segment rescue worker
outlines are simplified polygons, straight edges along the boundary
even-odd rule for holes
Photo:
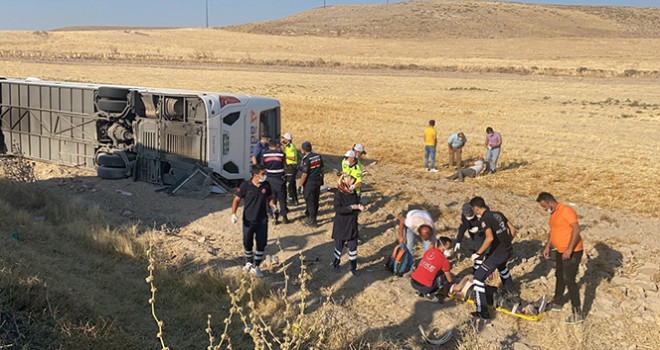
[[[285,173],[285,179],[289,200],[289,204],[294,205],[299,205],[297,190],[296,192],[296,177],[298,169],[299,159],[299,153],[295,145],[292,140],[292,135],[289,133],[285,133],[281,141],[286,158]]]
[[[461,243],[467,231],[473,243],[471,249],[473,255],[483,244],[485,237],[484,232],[481,227],[481,222],[468,202],[463,204],[461,216],[461,223],[458,229],[457,236],[454,245],[454,251],[460,251]],[[473,269],[475,272],[483,262],[483,257],[474,260]],[[484,255],[488,255],[489,249],[486,250]]]
[[[332,237],[334,240],[334,254],[333,267],[336,272],[340,272],[339,266],[341,261],[341,257],[344,246],[348,246],[348,251],[350,267],[350,272],[357,277],[357,257],[358,235],[358,214],[365,208],[359,202],[354,190],[354,178],[346,174],[342,174],[339,179],[337,190],[334,196],[333,204],[335,212],[333,224]]]
[[[302,143],[302,150],[304,154],[299,169],[301,175],[298,186],[302,188],[306,206],[305,214],[306,220],[304,224],[313,227],[318,227],[317,217],[319,205],[320,191],[324,179],[323,177],[324,163],[321,155],[312,152],[312,146],[310,142],[306,141]]]
[[[275,224],[277,225],[279,214],[283,216],[283,221],[286,225],[290,222],[287,216],[288,212],[286,187],[284,178],[285,174],[285,166],[286,160],[284,154],[278,146],[276,140],[272,139],[269,142],[269,149],[263,153],[263,165],[266,170],[267,180],[270,185],[273,195],[274,201],[279,203],[279,211],[275,210],[271,213]]]
[[[502,282],[507,292],[513,295],[514,289],[514,284],[509,271],[507,265],[512,253],[512,240],[516,233],[515,228],[502,213],[491,211],[486,205],[485,200],[481,197],[475,197],[470,200],[470,205],[477,216],[480,217],[481,225],[485,235],[484,242],[471,257],[472,261],[482,258],[490,248],[490,252],[486,257],[483,262],[474,274],[474,287],[476,311],[471,314],[474,317],[484,319],[490,319],[490,315],[487,307],[486,288],[485,283],[487,277],[496,269],[499,271]]]
[[[350,176],[354,179],[351,190],[354,190],[359,200],[360,198],[360,189],[362,186],[362,170],[355,152],[352,150],[348,150],[344,155],[344,159],[342,162],[342,172]]]
[[[411,284],[419,296],[424,296],[430,301],[439,301],[436,295],[442,288],[444,294],[449,294],[451,287],[455,280],[450,271],[451,266],[447,258],[451,256],[451,240],[446,237],[440,237],[436,242],[436,246],[426,251],[421,260],[418,267],[411,274]]]
[[[260,141],[260,142],[255,145],[252,153],[251,160],[251,161],[253,165],[258,164],[262,164],[263,153],[268,150],[268,143],[270,139],[270,137],[266,134],[262,134]]]
[[[270,186],[266,180],[266,171],[261,165],[257,164],[252,167],[251,173],[253,177],[248,181],[243,182],[238,188],[232,204],[232,210],[231,221],[234,225],[238,222],[237,211],[240,201],[244,198],[244,206],[242,218],[243,236],[243,243],[246,263],[243,269],[259,278],[264,276],[260,268],[267,243],[268,223],[267,211],[270,204],[271,209],[275,206]],[[256,252],[253,251],[253,246],[256,239]]]

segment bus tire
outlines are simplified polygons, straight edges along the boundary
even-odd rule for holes
[[[120,113],[124,111],[127,105],[126,101],[113,100],[105,99],[101,99],[97,101],[97,108],[101,111],[112,113]]]
[[[97,96],[99,99],[104,98],[115,100],[121,100],[126,101],[129,93],[128,89],[108,87],[99,87],[97,91]]]
[[[106,153],[99,153],[96,160],[97,164],[100,166],[115,168],[125,168],[126,165],[120,154]],[[135,160],[136,156],[134,153],[125,153],[129,162]]]
[[[97,169],[97,174],[100,178],[105,179],[124,179],[128,177],[126,167],[120,168],[107,167],[103,166],[99,166]]]

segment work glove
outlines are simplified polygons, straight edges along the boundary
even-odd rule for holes
[[[472,254],[470,259],[473,261],[474,261],[480,258],[481,256],[480,254],[474,253]]]
[[[232,224],[236,224],[238,222],[238,218],[236,214],[232,214],[231,216],[231,220]]]
[[[273,215],[275,215],[279,213],[279,209],[278,211],[277,206],[273,205],[271,207],[271,211]]]
[[[460,249],[461,245],[461,243],[460,242],[456,242],[454,245],[454,251],[458,251]]]

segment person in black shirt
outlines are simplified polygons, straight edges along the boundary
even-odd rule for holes
[[[286,199],[287,199],[286,186],[284,178],[285,174],[285,165],[286,161],[284,153],[280,150],[276,141],[271,139],[269,142],[268,150],[264,152],[262,157],[263,165],[266,170],[267,180],[270,185],[273,195],[274,201],[279,203],[279,213],[283,214],[283,223],[288,224],[289,220],[287,216],[288,210]],[[274,224],[278,224],[278,211],[273,211],[272,213],[274,221]]]
[[[268,217],[267,215],[268,205],[276,209],[274,203],[270,186],[266,180],[266,175],[265,170],[261,165],[257,164],[252,167],[252,178],[248,181],[243,182],[238,188],[232,204],[232,213],[231,220],[233,224],[238,223],[238,218],[236,214],[241,199],[244,199],[243,220],[243,241],[246,263],[244,270],[252,273],[259,278],[263,278],[263,274],[259,267],[263,257],[267,243],[268,223]],[[253,253],[253,244],[256,239],[256,252]]]
[[[313,227],[318,227],[317,218],[320,194],[320,189],[323,184],[323,175],[324,163],[322,157],[318,154],[312,152],[312,144],[306,141],[302,143],[302,148],[304,155],[300,165],[301,177],[299,181],[299,187],[303,187],[303,195],[305,199],[306,209],[305,213],[306,217],[306,225]]]
[[[358,234],[358,214],[365,208],[359,202],[357,195],[351,187],[354,183],[354,178],[347,174],[342,174],[339,179],[337,190],[333,201],[335,212],[332,234],[335,243],[334,248],[334,258],[333,265],[335,272],[340,272],[339,268],[342,252],[345,245],[348,245],[348,250],[351,273],[355,276],[357,275],[357,256]]]
[[[474,253],[480,248],[484,241],[485,235],[481,227],[481,222],[468,202],[463,204],[461,218],[461,223],[458,229],[457,236],[454,245],[454,252],[460,251],[461,243],[467,231],[473,243],[472,242],[471,252]],[[483,262],[483,256],[487,255],[490,249],[486,249],[485,254],[481,257],[474,260],[473,270],[476,271]]]
[[[485,254],[486,250],[490,248],[490,251],[481,265],[474,273],[474,284],[476,311],[472,313],[472,316],[485,319],[489,319],[490,317],[487,306],[485,283],[486,278],[496,269],[499,270],[503,284],[507,292],[513,293],[514,285],[509,271],[507,267],[507,263],[511,256],[512,250],[512,240],[515,235],[515,228],[502,213],[490,211],[482,197],[475,197],[471,199],[470,204],[476,215],[480,217],[481,227],[485,235],[484,241],[471,258],[473,261],[479,259]]]

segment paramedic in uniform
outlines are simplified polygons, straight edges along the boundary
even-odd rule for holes
[[[260,165],[256,164],[251,169],[252,178],[248,181],[243,182],[238,188],[232,204],[232,211],[231,220],[234,225],[238,222],[238,218],[236,214],[240,201],[244,198],[244,206],[242,219],[243,233],[243,243],[246,263],[244,269],[259,278],[263,278],[263,274],[259,267],[264,255],[268,237],[268,218],[267,214],[268,206],[274,207],[274,203],[270,186],[266,180],[266,176],[265,169]],[[256,252],[253,252],[253,246],[256,239]]]
[[[490,252],[486,258],[474,274],[474,286],[476,311],[472,313],[472,316],[484,319],[490,319],[487,304],[485,289],[485,280],[496,269],[499,271],[502,282],[507,292],[513,293],[514,284],[509,271],[507,265],[512,253],[512,240],[515,235],[515,229],[503,214],[499,212],[494,212],[488,209],[483,198],[479,197],[475,197],[471,199],[470,204],[476,215],[480,216],[481,226],[485,234],[485,238],[483,243],[471,257],[473,261],[481,258],[489,248]]]
[[[274,201],[279,202],[279,213],[282,215],[284,224],[289,224],[289,220],[287,216],[288,211],[287,204],[287,196],[284,175],[285,177],[285,164],[286,160],[284,155],[278,146],[277,141],[273,139],[269,141],[269,148],[264,152],[262,157],[263,165],[266,170],[267,180],[270,185],[273,195]],[[273,211],[272,213],[275,224],[278,224],[278,211]]]
[[[292,141],[292,137],[290,133],[285,133],[281,141],[286,158],[285,173],[285,177],[288,196],[292,205],[299,205],[296,188],[296,177],[298,169],[299,158],[296,146]]]
[[[302,143],[302,150],[304,154],[300,166],[301,177],[299,181],[299,187],[303,187],[303,194],[306,206],[306,220],[305,224],[314,227],[318,227],[317,218],[321,186],[323,185],[323,173],[324,165],[321,155],[312,152],[312,144],[306,141]]]
[[[464,203],[463,207],[462,207],[461,222],[457,232],[457,236],[454,245],[454,251],[460,251],[461,243],[467,231],[472,241],[472,253],[476,253],[483,243],[485,238],[483,230],[481,226],[481,221],[477,217],[469,203]],[[474,260],[473,269],[475,271],[477,270],[483,261],[483,256],[487,255],[489,251],[487,248],[482,257]]]

